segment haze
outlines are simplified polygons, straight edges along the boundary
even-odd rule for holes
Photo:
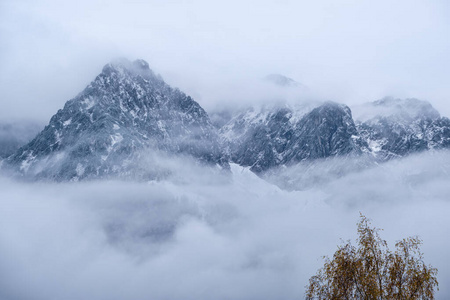
[[[0,2],[0,93],[2,101],[1,119],[33,118],[46,122],[68,100],[80,92],[101,70],[102,66],[115,57],[142,58],[148,61],[152,69],[161,74],[170,85],[178,87],[195,98],[208,112],[229,102],[256,101],[266,94],[254,83],[270,73],[282,73],[311,88],[315,97],[350,104],[376,100],[385,96],[414,97],[430,101],[444,116],[450,116],[448,102],[448,83],[450,72],[450,41],[447,37],[450,26],[449,6],[448,1],[336,1],[327,0],[317,1],[227,1],[221,3],[201,0],[187,1],[84,1],[64,2],[49,0],[27,1],[7,1]]]

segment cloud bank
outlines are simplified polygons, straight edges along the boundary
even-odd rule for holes
[[[440,290],[436,299],[447,299],[450,295],[450,266],[448,262],[450,219],[449,184],[450,152],[432,152],[397,160],[356,173],[352,172],[305,191],[286,191],[259,178],[246,169],[233,165],[232,174],[226,179],[206,181],[199,166],[192,169],[201,181],[188,174],[179,175],[191,180],[171,180],[140,183],[107,181],[59,184],[14,182],[3,177],[0,182],[0,299],[6,299],[276,299],[302,299],[306,282],[322,264],[321,255],[332,255],[340,241],[356,238],[356,225],[360,212],[373,219],[373,225],[384,229],[382,235],[392,247],[395,241],[407,236],[418,235],[424,240],[425,261],[439,269]]]

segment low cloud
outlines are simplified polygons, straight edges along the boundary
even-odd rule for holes
[[[450,295],[447,285],[450,279],[447,251],[450,222],[448,218],[450,189],[448,185],[450,158],[449,152],[432,152],[394,161],[354,173],[350,172],[304,191],[286,191],[263,180],[246,169],[233,165],[229,180],[206,179],[200,166],[192,169],[200,180],[170,180],[141,183],[109,181],[55,184],[45,183],[18,183],[2,177],[0,186],[0,299],[6,299],[226,299],[291,299],[302,298],[307,281],[322,264],[321,255],[332,255],[340,241],[356,238],[356,224],[360,212],[373,219],[374,225],[384,229],[382,235],[390,244],[406,236],[419,235],[424,241],[425,261],[439,269],[440,290],[436,299],[447,299]]]

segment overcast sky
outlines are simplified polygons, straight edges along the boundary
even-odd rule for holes
[[[346,1],[324,0],[316,1],[264,0],[254,1],[230,0],[221,2],[201,0],[181,1],[154,1],[84,0],[72,1],[40,0],[1,0],[0,5],[0,82],[1,120],[31,118],[46,121],[68,100],[81,91],[101,70],[102,66],[115,57],[142,58],[149,62],[152,69],[163,76],[167,82],[191,95],[208,110],[228,102],[264,97],[251,83],[271,73],[282,73],[306,85],[319,97],[350,104],[375,100],[387,95],[398,97],[415,97],[430,101],[443,115],[450,116],[449,92],[450,72],[450,5],[448,1],[416,1],[410,0]]]

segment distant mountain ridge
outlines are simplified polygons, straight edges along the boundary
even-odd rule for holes
[[[39,123],[34,121],[22,120],[23,121],[9,122],[4,122],[0,123],[0,159],[8,157],[13,154],[22,146],[34,138],[39,131],[45,126]]]
[[[144,60],[129,61],[124,59],[107,64],[99,75],[79,94],[64,105],[50,120],[49,124],[33,139],[4,160],[1,167],[27,178],[63,181],[105,178],[152,179],[164,177],[165,170],[145,161],[155,153],[169,156],[185,156],[199,163],[227,170],[231,162],[250,168],[254,172],[261,175],[271,170],[332,158],[365,157],[361,167],[426,150],[450,148],[450,119],[441,116],[428,102],[412,99],[402,99],[386,98],[354,108],[354,113],[347,105],[330,102],[306,102],[293,105],[277,104],[254,107],[235,112],[227,111],[216,113],[213,124],[204,109],[190,97],[165,83],[161,76],[155,74]],[[332,172],[338,176],[342,167],[337,166]]]
[[[304,86],[300,83],[291,78],[288,77],[280,74],[269,74],[264,78],[265,80],[274,84],[281,87],[302,87]]]
[[[262,173],[274,167],[289,166],[309,160],[337,157],[365,155],[377,162],[381,162],[394,158],[426,150],[450,148],[450,119],[441,116],[428,102],[412,99],[403,99],[385,98],[359,107],[356,118],[353,117],[351,109],[346,105],[329,102],[296,107],[284,106],[265,107],[260,109],[252,108],[238,114],[221,128],[222,143],[233,162],[250,167],[254,172]]]
[[[372,113],[356,115],[356,123],[359,134],[366,143],[370,152],[382,161],[397,157],[401,157],[408,154],[433,149],[441,149],[450,147],[450,120],[445,117],[441,117],[438,111],[433,108],[428,102],[415,99],[397,99],[388,97],[365,105],[362,109]]]

